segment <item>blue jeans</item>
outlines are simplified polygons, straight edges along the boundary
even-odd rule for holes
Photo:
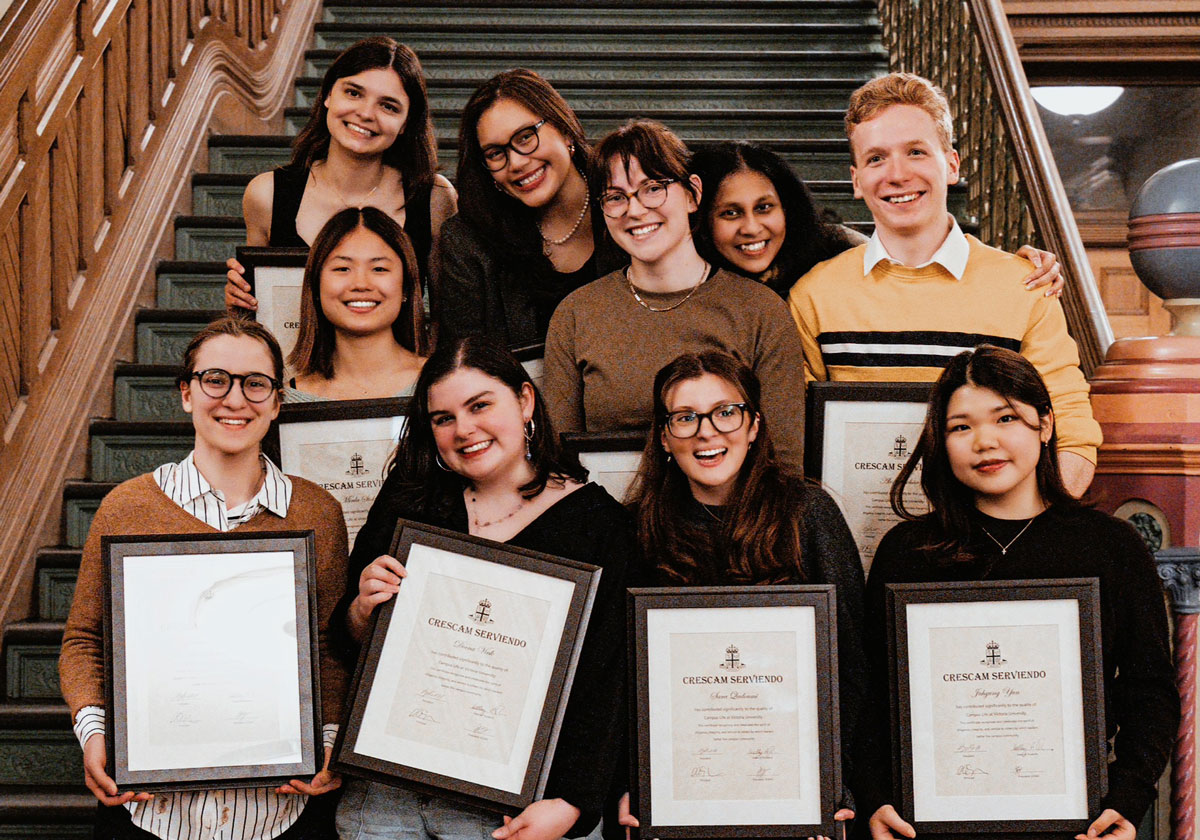
[[[493,812],[439,797],[359,779],[346,778],[336,816],[336,826],[340,840],[491,840],[491,833],[503,823],[502,817]]]

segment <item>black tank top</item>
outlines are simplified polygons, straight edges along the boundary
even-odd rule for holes
[[[302,239],[297,232],[295,223],[309,175],[308,169],[298,165],[290,164],[275,169],[273,173],[274,191],[270,235],[268,245],[272,247],[295,247],[308,248],[309,244]],[[404,231],[409,235],[416,253],[423,285],[427,285],[429,273],[429,261],[432,244],[431,213],[430,209],[432,185],[420,187],[406,198]]]

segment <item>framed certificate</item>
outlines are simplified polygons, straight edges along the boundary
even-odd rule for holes
[[[385,468],[395,449],[409,412],[409,400],[404,398],[373,400],[335,401],[282,404],[277,424],[279,463],[285,473],[302,477],[320,485],[340,502],[346,520],[349,540],[352,545],[383,482]]]
[[[908,459],[923,427],[931,383],[880,383],[812,382],[807,387],[805,475],[819,481],[840,506],[858,547],[865,572],[869,572],[876,548],[885,533],[900,520],[892,510],[889,497],[892,481]],[[919,468],[907,484],[905,500],[915,513],[927,509],[919,483]]]
[[[539,342],[534,344],[509,348],[516,358],[520,361],[536,387],[540,390],[543,386],[544,374],[544,343]]]
[[[894,748],[904,810],[921,833],[1086,832],[1089,814],[1097,813],[1106,782],[1105,726],[1098,579],[958,582],[888,585]]]
[[[106,607],[106,665],[109,710],[108,765],[120,789],[143,791],[280,785],[293,778],[311,778],[324,762],[319,719],[320,699],[314,576],[314,539],[309,533],[262,533],[236,539],[223,534],[104,537],[102,542]]]
[[[600,573],[599,568],[400,520],[391,552],[408,570],[397,595],[376,610],[376,620],[360,660],[348,718],[335,749],[334,769],[392,784],[435,791],[502,812],[516,813],[543,793]]]
[[[646,439],[646,433],[638,431],[597,433],[566,433],[562,435],[563,444],[568,449],[577,453],[582,464],[589,472],[589,479],[603,487],[615,499],[622,501],[638,471]]]
[[[245,269],[245,276],[258,303],[255,319],[271,330],[280,344],[285,360],[295,346],[299,327],[304,270],[309,252],[307,248],[278,248],[241,246],[236,249],[236,257]]]
[[[644,837],[683,838],[835,836],[833,818],[841,788],[836,639],[836,597],[832,586],[782,586],[630,589],[631,728],[634,740],[634,807]]]

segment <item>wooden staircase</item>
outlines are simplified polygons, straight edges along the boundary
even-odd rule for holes
[[[324,71],[337,52],[362,37],[389,34],[416,49],[427,73],[443,171],[454,176],[459,111],[479,81],[512,66],[531,67],[549,78],[577,111],[594,139],[635,115],[660,119],[689,141],[744,138],[762,141],[788,159],[811,185],[820,202],[860,229],[870,230],[865,208],[852,198],[840,118],[851,90],[888,68],[874,3],[869,0],[578,0],[438,3],[413,0],[338,0],[326,6],[285,119],[290,133],[304,122]],[[82,784],[81,754],[58,690],[57,656],[83,542],[99,501],[116,483],[186,455],[193,435],[174,385],[175,367],[190,336],[222,308],[223,262],[245,238],[240,212],[241,192],[251,176],[288,160],[291,136],[212,136],[207,172],[192,176],[192,214],[175,219],[175,259],[158,265],[157,308],[142,310],[136,318],[136,357],[115,367],[113,417],[91,421],[89,479],[68,483],[63,500],[65,545],[42,549],[36,561],[37,614],[3,630],[4,693],[0,707],[0,840],[87,837],[95,801]],[[951,199],[961,211],[966,192],[955,190]]]

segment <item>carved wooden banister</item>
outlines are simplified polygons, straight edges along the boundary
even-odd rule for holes
[[[978,219],[982,240],[1010,251],[1029,241],[1057,253],[1068,283],[1062,300],[1072,336],[1078,344],[1084,373],[1089,375],[1101,361],[1114,335],[1047,141],[1000,0],[878,0],[892,69],[911,71],[933,80],[947,92],[954,115],[957,143],[963,161],[962,172],[968,184],[968,208]]]
[[[320,5],[316,0],[98,0],[16,0],[0,19],[0,430],[0,619],[19,617],[31,572],[30,557],[43,539],[53,538],[71,458],[85,435],[89,411],[111,387],[112,364],[137,303],[149,278],[215,109],[224,96],[238,96],[250,112],[265,117],[281,109]]]

